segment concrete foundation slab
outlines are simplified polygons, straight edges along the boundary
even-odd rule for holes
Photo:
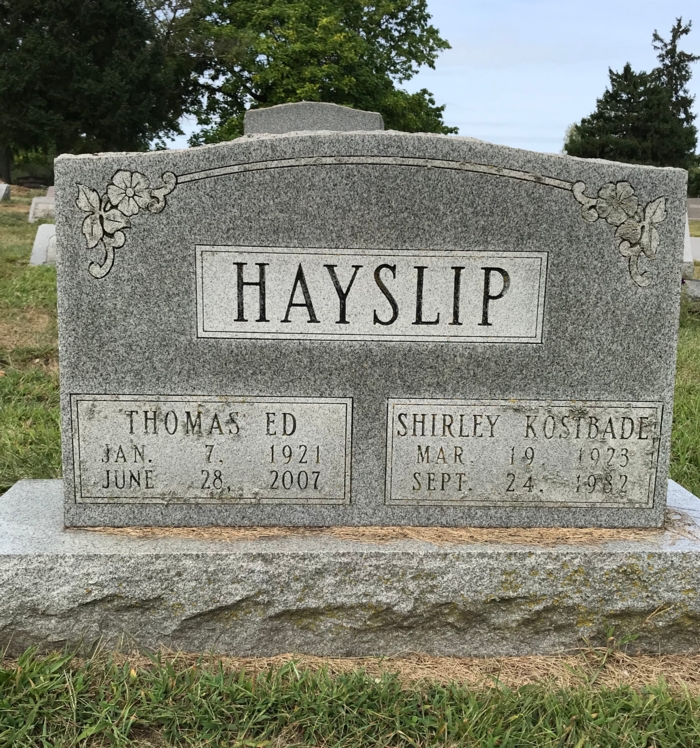
[[[700,499],[670,481],[666,530],[528,530],[525,541],[520,530],[477,530],[470,536],[467,530],[429,528],[433,541],[444,531],[445,542],[426,542],[417,527],[412,538],[383,542],[372,541],[372,528],[349,528],[345,538],[324,530],[290,529],[287,536],[261,528],[259,537],[248,527],[239,538],[232,529],[157,529],[148,538],[137,528],[101,530],[63,529],[61,481],[21,481],[0,498],[0,646],[15,654],[31,644],[46,648],[121,644],[144,651],[161,645],[180,650],[266,656],[289,651],[319,655],[350,656],[393,654],[410,651],[452,656],[481,656],[556,653],[583,645],[603,643],[609,630],[638,636],[630,646],[638,651],[672,653],[700,652]]]

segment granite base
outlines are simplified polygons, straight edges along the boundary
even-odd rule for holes
[[[182,538],[182,529],[169,537],[132,537],[125,531],[104,532],[63,528],[63,482],[24,480],[0,498],[0,645],[14,655],[32,644],[42,648],[103,646],[147,650],[161,646],[183,651],[208,651],[241,656],[268,656],[288,651],[331,656],[388,655],[411,651],[446,656],[484,656],[556,653],[589,644],[603,644],[611,627],[618,636],[636,635],[630,646],[636,651],[668,653],[700,652],[700,500],[675,483],[669,483],[670,528],[660,531],[620,531],[611,541],[582,543],[573,531],[562,531],[562,543],[553,546],[491,543],[437,544],[410,539],[382,543],[342,539],[322,534],[236,540]]]

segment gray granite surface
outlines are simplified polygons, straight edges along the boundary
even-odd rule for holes
[[[244,119],[244,131],[246,135],[259,134],[279,134],[297,131],[351,131],[384,130],[383,118],[379,113],[362,111],[330,103],[314,102],[299,102],[279,105],[271,107],[247,110]]]
[[[146,650],[161,646],[186,651],[263,656],[287,652],[342,656],[362,656],[419,652],[448,656],[552,654],[582,646],[604,646],[611,627],[618,639],[632,635],[631,650],[652,653],[699,653],[700,645],[700,500],[671,481],[668,502],[673,530],[644,532],[636,538],[596,542],[546,546],[491,543],[441,544],[409,540],[379,543],[344,540],[327,535],[224,541],[163,537],[146,539],[111,535],[103,532],[63,528],[61,481],[21,481],[0,498],[0,645],[14,655],[33,644],[42,648],[116,646]]]
[[[55,224],[42,224],[38,227],[33,246],[30,261],[30,265],[42,265],[47,264],[52,265],[56,265],[56,249]]]
[[[11,197],[11,186],[8,184],[0,183],[0,202],[5,201],[10,201]]]
[[[669,459],[681,269],[686,215],[686,172],[528,152],[456,137],[378,131],[324,132],[247,136],[228,143],[183,151],[60,157],[56,162],[60,360],[66,519],[68,525],[431,525],[654,526],[663,520]]]

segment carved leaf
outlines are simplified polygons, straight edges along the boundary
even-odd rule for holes
[[[97,191],[88,188],[81,184],[78,185],[79,194],[76,203],[77,207],[83,211],[89,213],[98,212],[100,208],[100,198]]]
[[[644,211],[644,219],[646,224],[660,224],[666,217],[666,210],[665,199],[664,197],[660,197],[647,205]]]
[[[659,238],[658,231],[652,226],[648,226],[644,234],[640,243],[642,251],[647,258],[652,259],[656,256],[659,244]]]
[[[88,248],[92,249],[99,243],[103,236],[103,228],[98,213],[92,213],[84,219],[82,226],[82,231],[87,241]]]
[[[129,228],[131,225],[129,219],[116,209],[107,210],[103,215],[105,233],[114,234],[118,231],[124,228]]]

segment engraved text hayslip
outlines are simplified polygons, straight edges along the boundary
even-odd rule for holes
[[[653,502],[662,408],[658,403],[511,401],[391,400],[388,415],[386,504],[464,504],[482,506],[585,506],[650,507]]]
[[[196,255],[198,314],[198,337],[331,340],[354,340],[541,343],[547,266],[547,252],[399,251],[197,246]]]
[[[351,399],[205,396],[73,395],[71,401],[77,503],[129,503],[134,502],[346,504],[350,501],[350,445],[352,406]]]

